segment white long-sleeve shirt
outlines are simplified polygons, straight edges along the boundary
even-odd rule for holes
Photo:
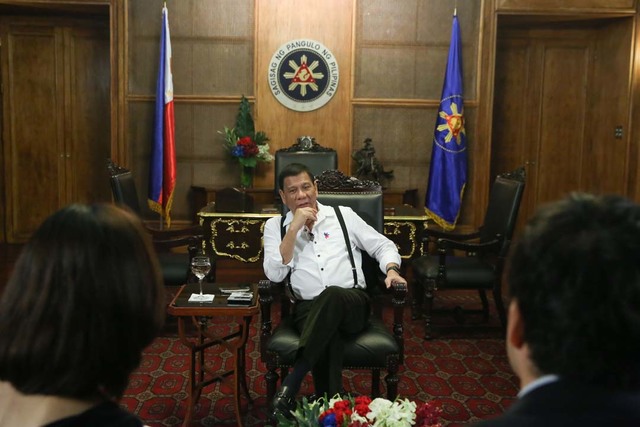
[[[354,282],[349,257],[341,227],[334,209],[318,203],[317,219],[311,231],[313,240],[306,228],[301,229],[296,237],[293,258],[288,264],[284,264],[279,248],[281,241],[281,216],[273,217],[266,222],[264,232],[264,272],[268,279],[275,282],[283,281],[291,269],[291,285],[296,298],[306,300],[313,299],[329,286],[354,287]],[[365,288],[366,286],[361,265],[362,257],[361,250],[364,250],[377,261],[383,273],[389,263],[401,264],[401,258],[394,243],[370,226],[349,207],[340,207],[348,232],[357,271],[358,281],[357,287]],[[293,218],[293,213],[287,212],[284,225],[287,230]]]

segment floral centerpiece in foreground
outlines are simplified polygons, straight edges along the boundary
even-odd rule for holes
[[[237,159],[241,167],[241,186],[245,188],[251,187],[253,178],[254,169],[259,161],[266,162],[273,160],[273,156],[269,152],[268,138],[264,132],[260,131],[256,132],[248,101],[243,94],[240,104],[234,128],[229,128],[225,126],[224,131],[219,133],[223,134],[225,147],[229,152],[233,158]]]
[[[366,396],[353,397],[349,396],[345,398],[338,395],[328,400],[322,398],[310,403],[305,397],[298,405],[294,413],[294,419],[290,420],[285,418],[282,414],[278,414],[277,427],[316,427],[320,426],[351,427],[407,427],[411,426],[426,427],[441,427],[439,420],[442,411],[439,405],[433,402],[428,402],[419,406],[407,399],[397,399],[393,402],[383,398],[377,398],[373,400]]]

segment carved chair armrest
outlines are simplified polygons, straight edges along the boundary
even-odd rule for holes
[[[175,248],[182,247],[187,247],[190,256],[194,256],[197,250],[204,238],[204,236],[200,234],[201,235],[193,235],[176,238],[169,238],[163,239],[157,238],[153,238],[152,242],[156,250],[165,252]]]
[[[203,229],[199,224],[194,226],[184,228],[164,229],[161,230],[149,227],[146,227],[147,231],[151,234],[154,239],[166,240],[193,235],[203,235]]]
[[[404,308],[408,291],[407,284],[404,282],[396,282],[392,284],[392,296],[393,318],[393,334],[396,340],[401,347],[400,357],[401,357],[400,363],[403,363],[404,351],[404,342],[403,338],[404,328],[403,324],[404,312]]]
[[[423,232],[421,237],[423,242],[433,241],[442,238],[459,241],[464,241],[478,238],[480,234],[478,230],[470,233],[453,233],[435,229],[430,229],[426,228]]]
[[[495,253],[499,251],[502,240],[502,238],[498,235],[496,238],[490,241],[480,243],[476,242],[464,242],[443,238],[437,239],[437,245],[439,253],[446,253],[452,250],[462,250],[472,254]]]
[[[438,287],[442,285],[446,282],[446,262],[447,254],[452,250],[456,249],[466,251],[468,256],[484,255],[488,253],[493,253],[498,254],[503,239],[498,235],[496,238],[490,241],[481,243],[459,242],[447,239],[437,239],[439,259],[438,275],[436,280]]]
[[[261,353],[265,351],[268,339],[271,338],[273,326],[272,327],[271,310],[272,304],[274,300],[273,295],[275,291],[274,287],[278,284],[265,279],[258,282],[258,296],[261,314],[260,346]],[[263,360],[266,354],[261,354]]]

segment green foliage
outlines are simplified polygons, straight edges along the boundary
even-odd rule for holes
[[[265,132],[261,131],[256,132],[248,100],[243,94],[240,104],[236,120],[236,125],[232,128],[224,127],[224,131],[217,131],[224,136],[224,147],[243,167],[255,168],[258,162],[268,162],[274,159],[269,152],[268,138]]]
[[[321,399],[311,403],[306,397],[303,397],[301,402],[298,402],[297,407],[293,414],[295,419],[289,420],[281,414],[277,414],[277,427],[319,427],[318,418],[328,407],[327,399]]]
[[[255,137],[255,128],[254,121],[252,117],[250,107],[248,101],[244,95],[242,95],[238,113],[236,118],[236,122],[235,133],[238,138],[242,138],[248,136],[257,143],[258,142]]]

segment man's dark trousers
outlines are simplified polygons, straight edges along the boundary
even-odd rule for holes
[[[296,327],[301,334],[298,354],[311,364],[316,396],[321,396],[325,394],[331,397],[342,390],[342,372],[344,349],[343,336],[356,333],[364,329],[368,322],[370,310],[369,297],[365,290],[353,288],[343,288],[336,286],[328,286],[316,299],[296,302],[294,310],[294,319]]]

